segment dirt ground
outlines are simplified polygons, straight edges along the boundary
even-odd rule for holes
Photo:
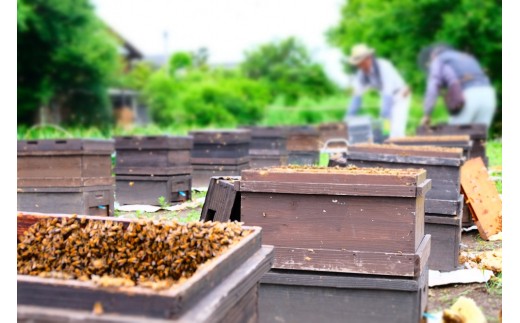
[[[460,296],[464,296],[473,299],[487,318],[489,323],[499,322],[499,312],[502,307],[502,290],[501,285],[489,283],[456,284],[433,287],[429,287],[428,308],[428,312],[433,313],[440,312],[444,309],[449,308]],[[498,248],[502,248],[502,241],[485,241],[480,238],[477,230],[462,233],[462,242],[461,251],[480,251],[493,250]]]

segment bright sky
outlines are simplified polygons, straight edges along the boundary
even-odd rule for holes
[[[242,61],[244,50],[250,49],[259,44],[292,36],[296,36],[304,42],[315,60],[323,64],[329,76],[343,86],[349,81],[342,71],[340,63],[341,55],[340,51],[327,45],[324,32],[339,21],[341,4],[346,0],[191,0],[187,1],[171,0],[92,0],[99,16],[146,55],[154,55],[174,52],[179,50],[190,51],[203,47],[208,47],[210,63],[230,63]],[[168,36],[165,41],[165,31]]]

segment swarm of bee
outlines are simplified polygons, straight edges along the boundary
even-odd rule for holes
[[[125,226],[122,222],[104,221],[95,221],[73,216],[68,218],[49,218],[37,222],[26,231],[17,246],[17,269],[19,274],[68,279],[91,280],[105,286],[116,283],[122,286],[138,285],[159,289],[168,288],[174,283],[191,277],[200,265],[224,252],[227,248],[251,232],[242,228],[241,223],[231,222],[226,223],[214,222],[195,222],[187,224],[180,224],[176,222],[162,222],[156,223],[149,221],[132,222]]]

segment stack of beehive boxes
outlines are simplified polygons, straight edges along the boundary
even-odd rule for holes
[[[309,126],[289,126],[288,130],[287,149],[289,153],[288,160],[288,164],[293,165],[316,165],[319,163],[320,147],[319,132],[315,127]]]
[[[192,167],[190,163],[191,153],[193,146],[193,138],[188,136],[184,137],[164,136],[125,136],[115,138],[116,158],[115,172],[116,176],[116,199],[121,204],[145,204],[158,205],[162,203],[181,202],[191,198]]]
[[[287,140],[287,128],[279,127],[256,126],[254,127],[247,127],[251,132],[251,140],[249,153],[251,159],[250,164],[251,168],[257,168],[275,166],[282,166],[287,165],[288,161]]]
[[[461,148],[451,148],[432,146],[402,146],[387,144],[358,144],[349,147],[349,151],[347,155],[347,164],[362,167],[407,168],[425,169],[427,177],[432,180],[432,189],[426,194],[425,203],[425,232],[432,235],[432,249],[430,263],[430,269],[449,271],[459,268],[458,258],[460,249],[463,196],[460,192],[461,167],[464,161]]]
[[[189,132],[195,141],[191,155],[191,163],[193,167],[193,186],[198,187],[208,187],[211,177],[216,176],[239,176],[242,170],[250,168],[250,157],[249,153],[251,138],[251,131],[246,129],[236,129],[232,130],[203,130]]]
[[[409,169],[405,170],[348,168],[329,168],[289,166],[285,167],[243,171],[239,186],[241,195],[241,221],[248,225],[261,226],[263,230],[263,243],[275,246],[275,255],[273,267],[261,280],[260,295],[260,322],[266,322],[345,322],[419,322],[427,302],[428,263],[430,250],[430,235],[424,235],[424,199],[432,181],[427,179],[425,170]]]
[[[114,179],[111,173],[112,168],[111,157],[114,150],[114,142],[110,140],[76,139],[49,139],[45,140],[19,140],[17,150],[17,209],[25,211],[61,213],[72,213],[88,215],[112,215],[114,200]]]

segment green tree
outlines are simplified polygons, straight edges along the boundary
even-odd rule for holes
[[[93,8],[88,0],[18,0],[18,8],[23,8],[23,13],[18,15],[18,40],[17,44],[18,56],[18,124],[32,124],[40,106],[59,106],[67,117],[66,122],[73,124],[105,124],[113,119],[106,89],[113,74],[117,71],[119,64],[116,41],[109,35],[102,22],[95,16]]]
[[[490,77],[497,91],[499,99],[499,108],[491,132],[501,134],[501,87],[502,71],[501,62],[502,42],[501,1],[439,0],[349,0],[342,6],[340,22],[328,31],[327,35],[330,43],[340,48],[347,55],[354,44],[363,42],[376,49],[376,54],[388,58],[402,71],[407,82],[413,85],[415,93],[424,93],[425,83],[425,74],[421,72],[417,64],[417,55],[423,47],[438,42],[446,43],[474,55],[480,62]]]
[[[269,85],[271,93],[273,97],[283,97],[287,104],[294,104],[299,98],[304,97],[318,98],[332,94],[337,90],[335,86],[327,77],[321,65],[313,62],[306,48],[300,41],[293,37],[291,37],[278,42],[264,44],[253,50],[245,53],[245,60],[240,66],[245,75],[253,79],[265,81]]]
[[[271,99],[268,88],[264,83],[247,78],[236,70],[209,69],[205,64],[196,66],[185,64],[191,62],[184,53],[175,53],[170,60],[171,64],[160,69],[151,76],[143,91],[145,99],[150,109],[154,121],[161,125],[168,126],[207,127],[211,126],[220,127],[230,127],[239,124],[252,124],[263,116],[264,109]],[[179,73],[182,67],[184,73]]]

